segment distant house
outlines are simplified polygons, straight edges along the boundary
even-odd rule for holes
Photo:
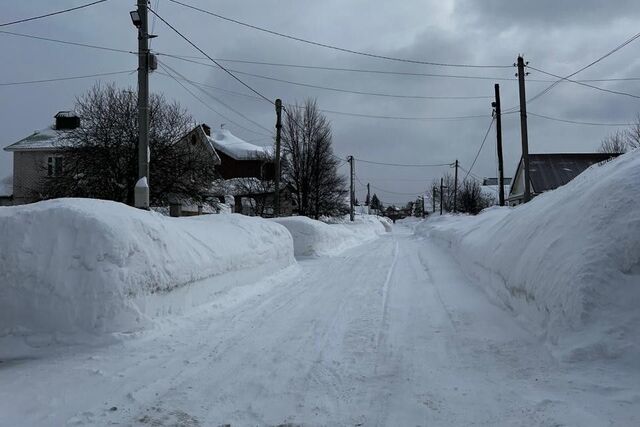
[[[601,153],[554,153],[550,154],[529,154],[531,196],[534,197],[546,191],[552,190],[566,184],[592,165],[598,163],[605,161],[617,156],[619,154]],[[509,206],[513,206],[523,203],[524,199],[524,172],[522,159],[520,159],[509,194],[508,200]]]
[[[481,190],[483,194],[490,198],[494,200],[495,204],[499,204],[499,180],[496,176],[496,178],[484,178],[481,186]],[[505,198],[509,195],[511,184],[511,178],[504,177],[504,185],[503,187]]]
[[[77,128],[80,124],[80,119],[74,112],[66,111],[61,111],[54,116],[55,124],[40,130],[4,148],[4,150],[13,153],[13,204],[21,204],[34,202],[40,200],[39,191],[42,180],[48,177],[54,177],[62,172],[62,156],[60,152],[64,145],[64,134],[70,130]]]
[[[0,206],[9,206],[13,204],[13,176],[10,175],[0,180]]]
[[[239,138],[232,134],[229,130],[221,128],[216,130],[208,130],[209,136],[209,140],[218,153],[221,161],[218,172],[223,179],[247,178],[273,179],[275,170],[273,161],[271,148],[254,145]]]

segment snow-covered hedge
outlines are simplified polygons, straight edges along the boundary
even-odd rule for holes
[[[462,267],[491,295],[507,306],[555,346],[554,350],[567,360],[604,358],[624,356],[635,365],[640,354],[640,149],[601,165],[595,165],[565,186],[538,196],[528,204],[512,208],[491,208],[477,216],[435,217],[417,226],[417,232],[443,243],[459,260]]]
[[[333,223],[329,224],[305,217],[289,217],[277,218],[272,220],[287,228],[293,237],[295,256],[314,256],[335,255],[347,249],[373,239],[391,229],[387,219],[368,215],[358,215],[354,222],[350,222],[347,217],[346,221],[342,219],[333,219]]]
[[[203,279],[222,278],[224,284],[239,282],[234,272],[253,270],[273,271],[295,262],[291,237],[285,228],[266,220],[238,215],[211,215],[187,218],[169,218],[157,213],[138,210],[119,203],[86,199],[59,199],[22,206],[0,208],[0,335],[37,333],[80,332],[95,333],[134,330],[141,327],[153,310],[159,310],[157,298],[168,294],[191,298],[190,304],[198,304],[183,288]],[[170,303],[161,309],[172,310]]]

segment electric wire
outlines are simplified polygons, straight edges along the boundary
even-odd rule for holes
[[[234,79],[250,90],[257,95],[269,103],[274,104],[271,100],[236,76],[230,71],[214,59],[211,57],[187,37],[178,30],[161,16],[157,12],[150,8],[147,9],[151,12],[166,25],[182,38],[188,43],[229,75]]]
[[[574,80],[551,73],[542,70],[531,66],[528,67],[531,69],[547,75],[555,77],[561,80],[569,82],[586,87],[592,88],[601,91],[618,95],[628,96],[633,98],[640,99],[640,96],[633,94],[625,92],[608,89],[589,84],[581,81]]]
[[[632,126],[634,123],[608,123],[594,122],[578,121],[566,119],[557,118],[531,112],[527,112],[527,114],[532,116],[554,121],[572,124],[586,125],[593,126],[606,126],[613,127]]]
[[[232,107],[213,95],[201,88],[195,85],[192,85],[197,89],[215,101],[241,117],[251,123],[257,127],[270,133],[272,130],[251,119],[239,111]],[[186,77],[168,65],[163,63],[164,67],[176,75],[186,80]]]
[[[472,164],[467,173],[462,181],[464,182],[467,178],[471,172],[484,146],[491,129],[493,124],[495,120],[492,116],[492,120],[490,122],[488,127],[481,144],[472,163]]]
[[[31,21],[65,13],[85,8],[91,6],[106,2],[107,0],[97,0],[92,2],[70,8],[49,13],[28,18],[26,18],[0,24],[0,27],[3,27],[12,25]]]
[[[127,70],[112,72],[99,73],[86,75],[72,76],[56,78],[44,79],[36,80],[22,81],[8,82],[0,83],[0,86],[10,86],[23,85],[43,83],[52,82],[72,80],[88,78],[110,76],[110,75],[129,74],[136,72],[138,70]]]
[[[288,84],[298,86],[318,89],[336,92],[383,97],[414,99],[458,100],[483,99],[492,99],[494,96],[446,96],[424,95],[410,95],[383,93],[377,92],[361,91],[318,85],[303,82],[299,82],[268,76],[247,72],[229,68],[228,70],[236,74]],[[179,56],[161,53],[160,55],[218,69],[215,66],[197,61],[179,57]]]
[[[165,75],[171,78],[193,97],[206,107],[208,109],[234,125],[249,132],[259,135],[266,136],[264,134],[257,132],[239,124],[225,115],[215,109],[189,89],[176,78],[171,74],[164,64],[160,63],[159,62],[159,66],[166,71]]]
[[[51,42],[68,45],[90,48],[99,50],[123,53],[133,54],[137,56],[138,54],[137,52],[121,49],[104,46],[90,44],[57,39],[46,37],[8,31],[4,30],[0,30],[0,34],[5,34],[14,36],[27,38],[34,39]]]
[[[392,61],[435,66],[448,67],[477,68],[509,68],[509,65],[490,65],[462,64],[435,62],[393,57],[344,48],[333,45],[318,42],[278,32],[230,18],[221,15],[192,5],[187,4],[177,0],[168,0],[173,3],[178,4],[184,7],[192,9],[211,16],[249,28],[273,35],[304,43],[320,47],[357,55]]]

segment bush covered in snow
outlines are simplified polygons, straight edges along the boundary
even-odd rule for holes
[[[529,203],[515,208],[490,208],[476,217],[460,216],[435,217],[419,225],[416,231],[448,246],[468,272],[491,295],[510,308],[528,324],[534,326],[566,360],[621,357],[637,365],[640,354],[640,230],[640,151],[636,150],[602,165],[594,165],[565,186],[538,196]]]
[[[96,333],[140,329],[152,308],[152,298],[200,280],[248,269],[276,269],[294,263],[291,237],[285,228],[266,220],[238,215],[213,215],[184,218],[169,218],[157,213],[138,210],[119,203],[87,199],[59,199],[29,205],[0,208],[0,335],[61,332],[81,332]]]
[[[334,218],[331,224],[301,216],[276,218],[272,220],[287,228],[293,237],[295,256],[311,256],[334,255],[364,242],[375,238],[392,229],[387,218],[380,218],[369,215],[359,215],[354,222],[350,222],[347,215],[346,220],[342,218]]]

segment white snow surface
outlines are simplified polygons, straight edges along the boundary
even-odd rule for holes
[[[594,165],[565,186],[538,196],[529,203],[515,208],[491,208],[476,216],[453,216],[435,217],[417,226],[418,233],[432,238],[450,249],[463,268],[490,296],[504,305],[550,344],[556,355],[564,360],[616,360],[640,367],[640,234],[640,151],[636,150],[600,166]]]
[[[196,217],[170,218],[157,213],[135,209],[119,203],[87,199],[58,199],[28,205],[0,208],[0,337],[41,334],[96,334],[112,332],[128,332],[145,327],[150,319],[167,312],[174,312],[211,300],[221,287],[255,281],[259,277],[295,263],[291,236],[285,228],[266,220],[238,215],[209,215]]]
[[[288,229],[293,238],[295,256],[299,257],[318,256],[335,256],[350,248],[376,238],[390,230],[387,219],[369,215],[358,215],[353,222],[340,220],[340,223],[329,224],[301,216],[275,218],[271,220],[282,225]]]
[[[212,129],[211,134],[208,138],[216,150],[218,150],[237,160],[245,160],[264,159],[271,153],[271,148],[259,146],[245,141],[232,134],[228,129]]]

